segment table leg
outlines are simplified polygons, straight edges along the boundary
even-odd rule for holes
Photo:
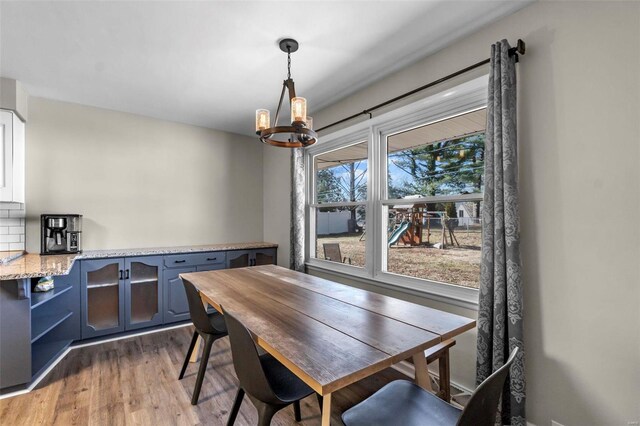
[[[321,425],[324,426],[330,426],[331,412],[331,393],[330,393],[323,395],[322,418]]]
[[[198,361],[198,357],[201,341],[203,341],[203,340],[200,336],[197,341],[193,351],[190,359],[190,363],[194,363]],[[202,301],[206,311],[208,304],[208,303],[203,300]]]
[[[415,370],[415,381],[419,386],[428,391],[432,391],[432,388],[429,376],[428,369],[425,356],[423,352],[420,352],[412,356]]]

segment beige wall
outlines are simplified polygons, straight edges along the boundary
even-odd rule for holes
[[[640,167],[640,2],[543,2],[534,4],[461,41],[313,115],[319,127],[486,58],[492,42],[507,37],[513,44],[519,37],[527,42],[527,52],[519,66],[519,125],[521,176],[522,255],[524,267],[526,356],[527,362],[528,420],[538,425],[549,425],[552,419],[566,425],[625,425],[640,418]],[[472,332],[454,348],[453,380],[465,385],[474,383],[475,344]],[[289,206],[265,204],[265,226],[275,237],[285,224],[276,220]],[[265,172],[265,179],[279,167],[273,163]],[[438,304],[443,309],[456,312],[459,308]],[[277,240],[285,248],[289,241]],[[421,301],[434,307],[434,302]]]
[[[278,265],[289,267],[290,263],[290,210],[291,170],[290,165],[291,153],[289,149],[280,148],[264,144],[263,149],[263,203],[264,213],[263,222],[269,225],[264,227],[264,241],[279,242],[278,257]]]
[[[39,216],[43,213],[79,213],[84,215],[83,243],[85,249],[124,248],[231,242],[259,241],[263,239],[262,214],[262,148],[254,138],[91,107],[36,98],[31,98],[29,123],[27,131],[26,188],[28,212],[27,227],[27,251],[39,253]]]

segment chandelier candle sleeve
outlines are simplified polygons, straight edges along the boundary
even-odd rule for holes
[[[295,97],[291,99],[291,119],[292,123],[297,122],[305,122],[307,111],[306,99],[302,97]]]
[[[270,114],[269,110],[263,109],[260,109],[256,110],[256,131],[261,131],[270,127]]]
[[[309,116],[307,116],[305,121],[307,129],[313,129],[313,118]]]

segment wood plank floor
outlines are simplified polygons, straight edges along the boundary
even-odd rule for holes
[[[221,339],[215,342],[209,362],[198,405],[193,407],[190,402],[198,364],[191,364],[183,380],[177,379],[193,331],[191,327],[180,328],[72,350],[34,390],[27,394],[0,400],[0,425],[225,425],[238,385],[232,363],[228,339]],[[341,426],[340,413],[365,398],[390,381],[407,377],[394,370],[388,369],[380,373],[335,393],[332,402],[332,424]],[[274,417],[272,425],[319,425],[320,412],[315,395],[302,400],[302,422],[295,423],[292,407],[284,409]],[[235,425],[256,425],[258,413],[246,396]]]

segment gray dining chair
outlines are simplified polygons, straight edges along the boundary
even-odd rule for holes
[[[212,346],[215,341],[228,335],[224,319],[219,312],[207,313],[202,301],[196,288],[191,282],[182,279],[187,298],[191,319],[195,328],[194,333],[179,376],[179,381],[183,378],[190,361],[190,359],[199,335],[204,338],[204,346],[191,403],[193,405],[197,405],[207,366]]]
[[[466,406],[462,410],[446,402],[415,384],[405,380],[397,380],[388,384],[367,399],[343,413],[342,420],[346,426],[390,426],[394,425],[413,426],[449,425],[466,426],[494,426],[499,402],[509,369],[519,350],[516,346],[506,363],[481,383],[473,393]]]
[[[293,404],[295,419],[298,423],[301,419],[300,406],[300,400],[312,394],[313,390],[270,354],[259,355],[251,334],[241,322],[223,308],[223,313],[228,329],[234,368],[240,384],[235,400],[228,419],[227,426],[233,426],[246,392],[259,413],[258,426],[269,426],[272,418],[279,410]],[[322,406],[321,398],[317,398],[321,408]]]

